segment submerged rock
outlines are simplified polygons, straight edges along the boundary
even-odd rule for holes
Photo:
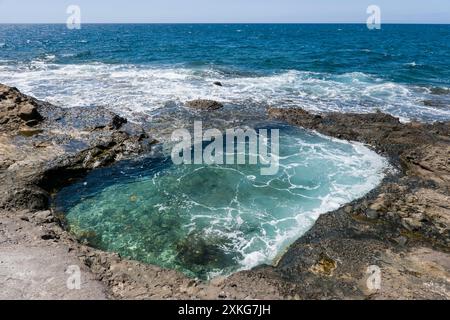
[[[213,100],[209,100],[199,99],[197,100],[189,101],[185,104],[189,107],[194,109],[211,111],[213,110],[217,110],[222,108],[225,106],[221,103]]]
[[[433,87],[432,89],[431,87],[430,93],[436,95],[445,95],[450,94],[450,89],[438,87]]]
[[[229,266],[234,266],[236,263],[236,257],[226,252],[225,248],[229,245],[229,239],[201,234],[197,232],[194,232],[189,234],[186,238],[179,242],[176,247],[178,253],[177,258],[189,269],[194,273],[202,275],[205,279],[208,275],[207,272],[213,269],[221,270]]]
[[[424,100],[423,103],[425,106],[437,108],[442,109],[450,109],[450,106],[448,102],[446,101],[440,100],[434,99],[436,100]]]
[[[127,123],[127,119],[117,115],[114,115],[111,122],[110,127],[111,129],[115,130],[119,130],[123,125]]]

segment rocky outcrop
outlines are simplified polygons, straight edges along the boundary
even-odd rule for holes
[[[21,94],[16,88],[10,87],[0,84],[0,131],[13,130],[20,130],[21,127],[25,130],[30,127],[34,127],[40,123],[43,119],[37,109],[38,104],[37,100]]]
[[[312,114],[300,109],[269,109],[269,117],[340,138],[359,141],[369,144],[390,159],[397,172],[390,173],[379,187],[363,198],[318,218],[313,228],[288,248],[274,266],[262,266],[207,282],[191,279],[175,271],[124,259],[117,255],[92,248],[78,242],[75,236],[65,230],[60,216],[49,208],[50,195],[63,185],[84,175],[88,171],[150,150],[153,140],[141,127],[100,107],[63,109],[27,96],[12,88],[0,86],[2,94],[0,105],[0,232],[0,279],[4,289],[0,294],[1,298],[72,298],[155,299],[159,298],[216,299],[450,299],[449,187],[450,179],[450,123],[421,124],[417,123],[402,124],[394,117],[384,114]],[[83,277],[82,291],[69,291],[66,286],[65,269],[74,265],[80,267]],[[381,283],[379,287],[373,285],[373,276],[380,276]],[[31,276],[20,278],[11,273],[15,270]]]
[[[191,108],[199,110],[211,111],[220,109],[224,107],[222,103],[212,100],[206,100],[200,99],[198,100],[194,100],[186,102],[186,105]]]
[[[0,128],[0,176],[3,182],[0,186],[0,208],[17,210],[23,209],[40,210],[48,207],[50,193],[71,179],[81,175],[94,168],[104,166],[126,157],[138,154],[149,149],[152,141],[146,133],[139,126],[127,123],[127,120],[101,107],[63,109],[22,94],[16,89],[0,85],[0,91],[4,98],[0,102],[2,124]],[[33,134],[24,134],[23,127],[29,127],[29,122],[34,120],[38,123],[32,125]]]

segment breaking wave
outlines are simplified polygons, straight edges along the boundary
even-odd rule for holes
[[[429,88],[390,82],[359,72],[337,74],[318,73],[292,70],[270,74],[246,73],[214,66],[175,65],[165,66],[93,63],[85,64],[55,64],[55,55],[46,55],[29,63],[11,64],[0,64],[0,82],[16,86],[24,92],[60,105],[68,107],[82,105],[106,105],[118,112],[126,115],[135,112],[150,113],[163,107],[169,102],[182,103],[190,99],[205,98],[219,100],[225,103],[243,106],[250,104],[272,105],[279,107],[300,107],[315,112],[335,111],[340,112],[370,112],[380,110],[399,117],[404,121],[415,119],[426,121],[450,120],[449,95],[435,96]],[[220,81],[223,86],[212,85],[216,81]]]

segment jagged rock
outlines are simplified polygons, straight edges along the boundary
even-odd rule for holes
[[[110,128],[114,130],[119,130],[123,125],[127,123],[127,119],[117,115],[114,115],[110,125]]]
[[[35,106],[30,103],[26,103],[22,105],[19,108],[18,116],[25,121],[36,120],[38,121],[43,119],[37,110],[36,106]]]
[[[20,93],[16,88],[10,87],[0,84],[0,124],[4,125],[0,129],[6,130],[10,131],[16,129],[18,124],[25,124],[29,126],[35,126],[41,122],[43,118],[36,108],[39,102],[35,99]]]
[[[432,89],[431,87],[430,93],[436,95],[446,95],[450,94],[450,89],[438,87],[433,87]]]

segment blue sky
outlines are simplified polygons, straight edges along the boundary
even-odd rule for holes
[[[340,22],[365,23],[367,18],[366,9],[371,4],[378,5],[381,9],[383,23],[450,23],[450,0],[302,0],[161,0],[57,0],[0,0],[0,23],[64,23],[67,18],[66,9],[68,5],[75,4],[80,6],[81,10],[83,23],[92,22],[109,23],[124,22],[151,23],[200,22],[252,23],[261,22],[297,22],[301,23],[324,22]]]

